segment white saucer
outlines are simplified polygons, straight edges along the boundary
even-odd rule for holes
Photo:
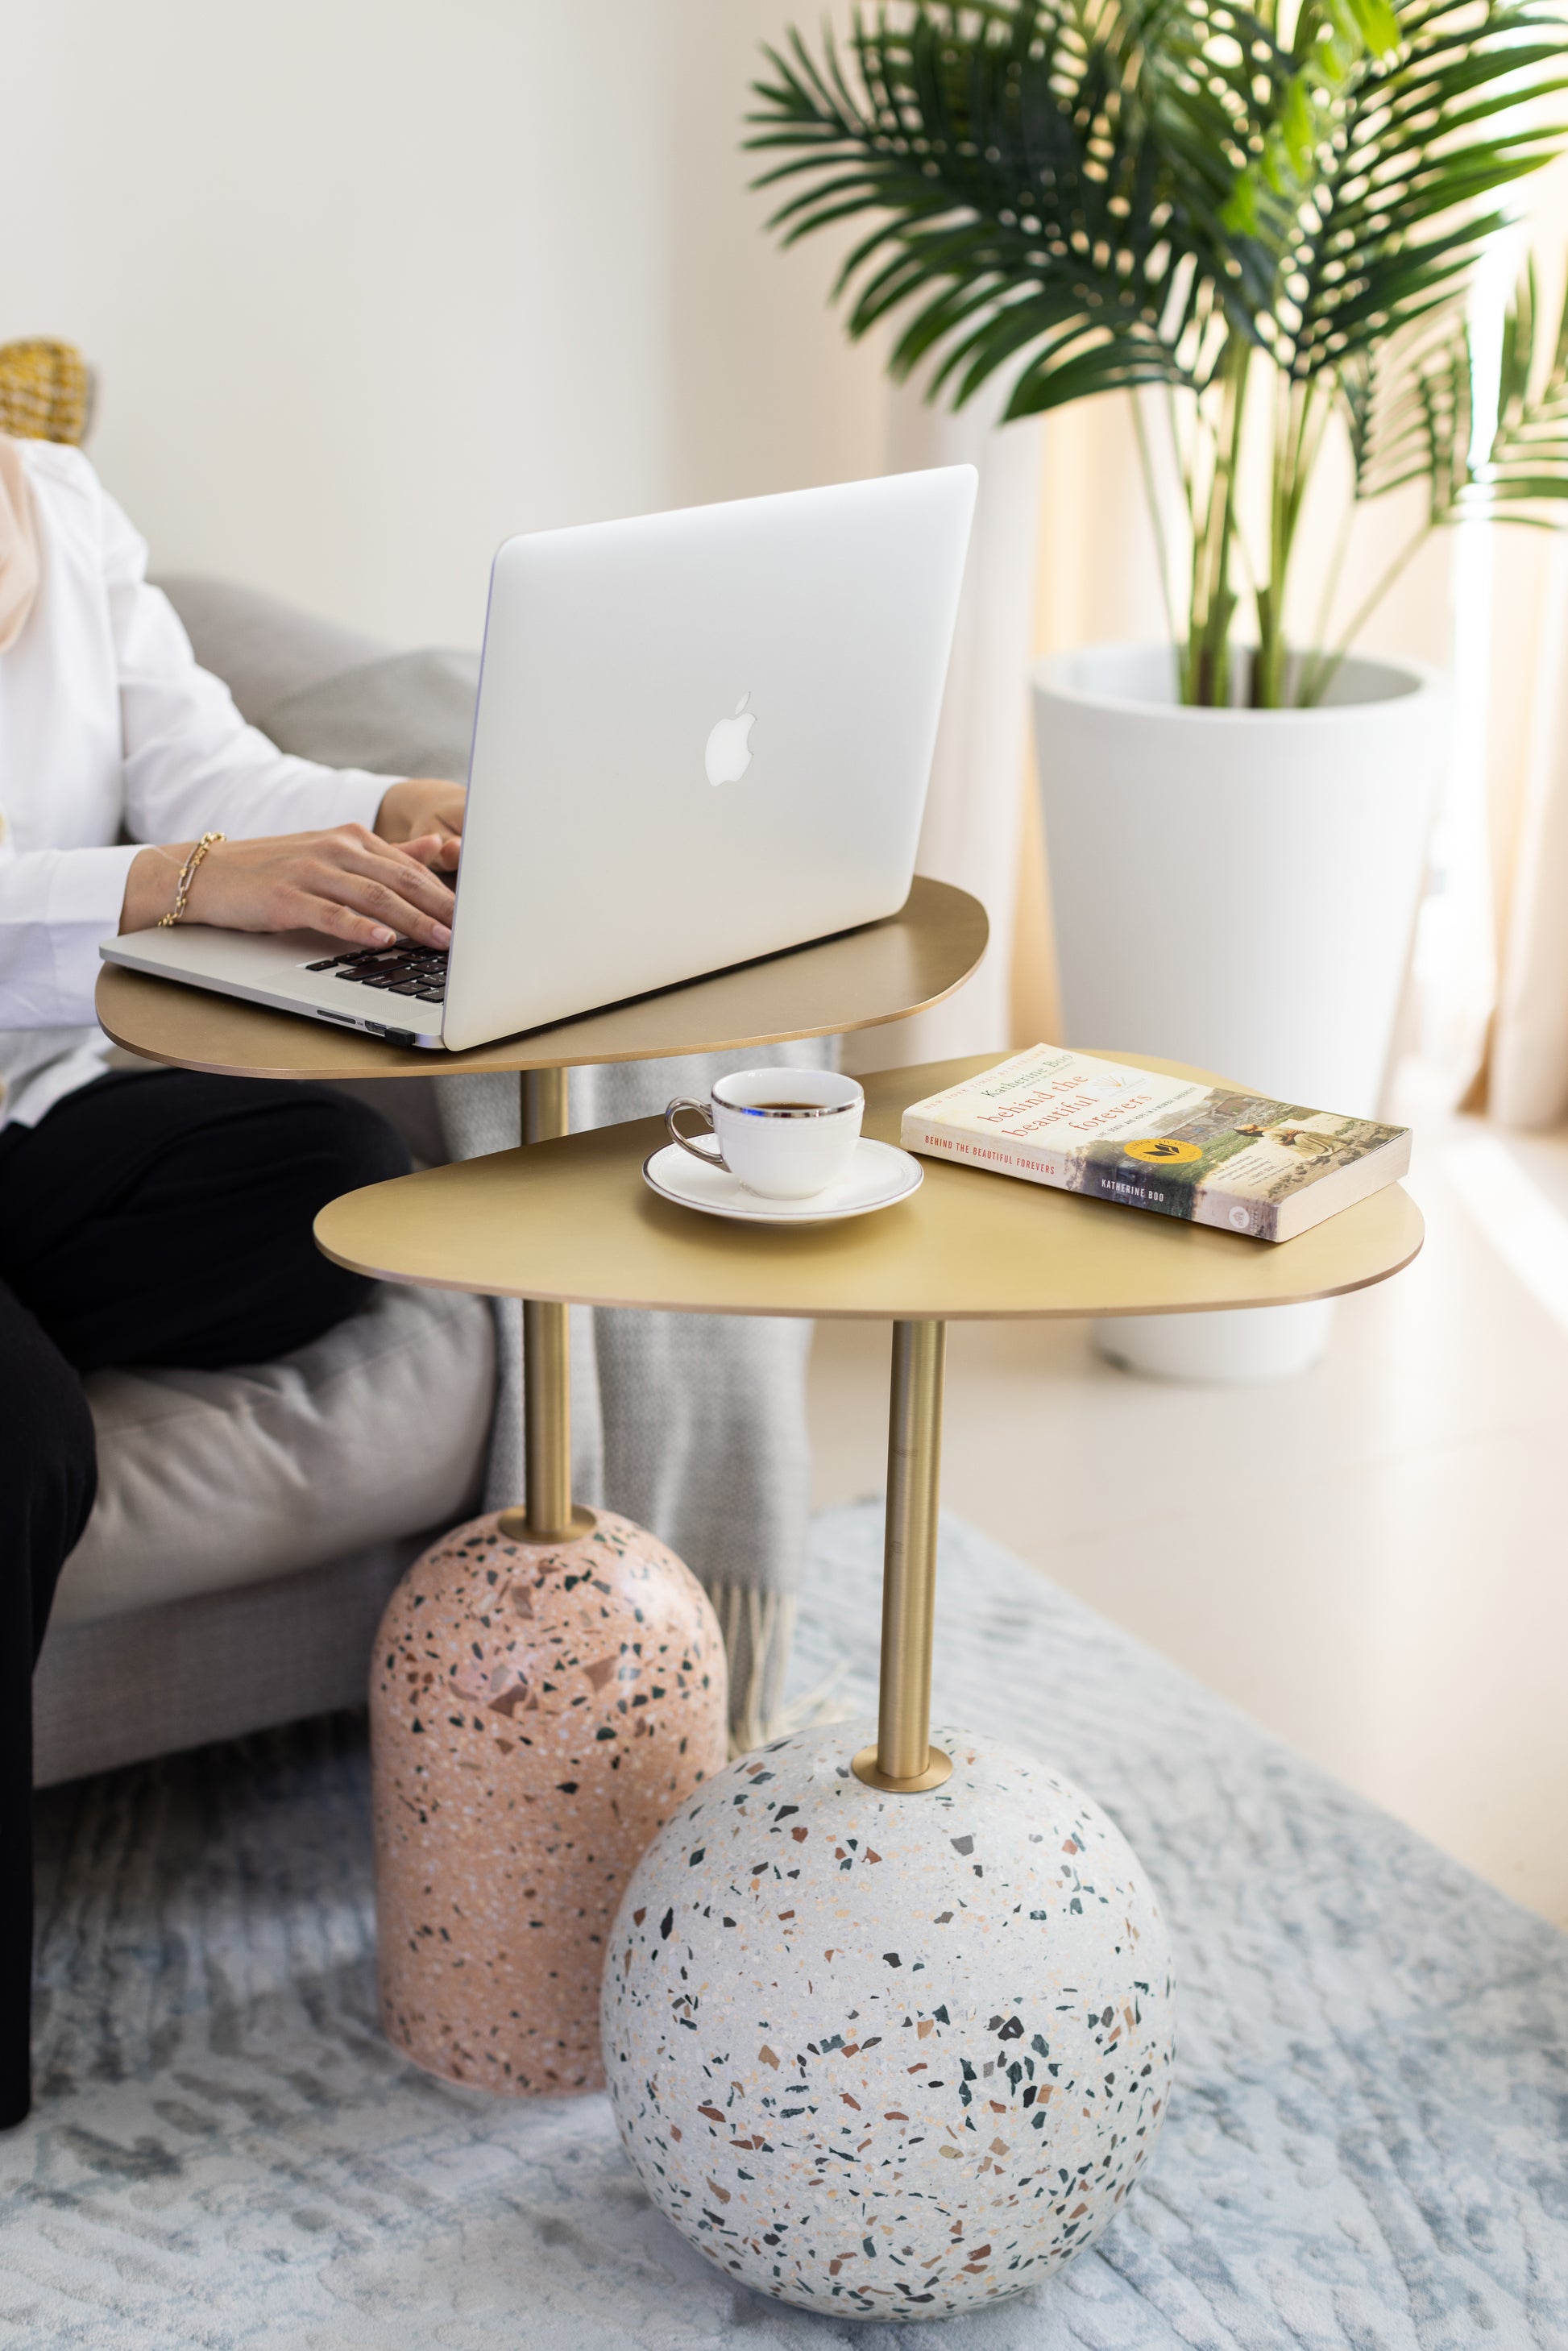
[[[668,1144],[652,1154],[643,1167],[643,1179],[657,1195],[685,1207],[738,1221],[776,1226],[810,1225],[863,1215],[890,1206],[911,1196],[924,1181],[922,1162],[902,1149],[862,1137],[846,1174],[823,1192],[800,1200],[769,1200],[749,1192],[724,1168],[708,1168],[677,1145]]]

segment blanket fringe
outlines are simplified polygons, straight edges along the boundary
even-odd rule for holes
[[[706,1586],[718,1617],[725,1642],[729,1673],[729,1751],[732,1759],[811,1723],[836,1718],[845,1710],[834,1702],[848,1668],[842,1662],[810,1690],[786,1706],[779,1703],[796,1620],[795,1596],[729,1583],[711,1583]]]

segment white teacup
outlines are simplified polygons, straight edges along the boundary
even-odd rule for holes
[[[827,1071],[782,1068],[747,1071],[721,1077],[713,1082],[711,1104],[679,1097],[668,1104],[664,1120],[673,1141],[707,1165],[725,1168],[750,1191],[768,1199],[803,1199],[821,1193],[846,1173],[861,1134],[864,1098],[862,1088],[851,1078]],[[716,1148],[705,1147],[679,1130],[677,1114],[692,1111],[713,1131]]]

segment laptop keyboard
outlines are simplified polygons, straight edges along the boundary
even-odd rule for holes
[[[340,978],[390,995],[409,998],[430,1004],[441,1004],[444,999],[447,967],[446,952],[410,946],[355,951],[308,964],[305,968],[315,973],[332,973]]]

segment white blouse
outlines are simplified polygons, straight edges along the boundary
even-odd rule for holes
[[[0,656],[0,1123],[35,1123],[61,1096],[101,1073],[108,1044],[93,1018],[99,942],[118,928],[128,872],[139,844],[189,841],[212,829],[239,839],[319,829],[354,820],[371,827],[391,778],[329,768],[283,753],[241,719],[225,685],[200,667],[169,601],[145,581],[146,547],[78,450],[41,442],[23,444],[40,541],[41,580],[33,611],[13,646]]]

